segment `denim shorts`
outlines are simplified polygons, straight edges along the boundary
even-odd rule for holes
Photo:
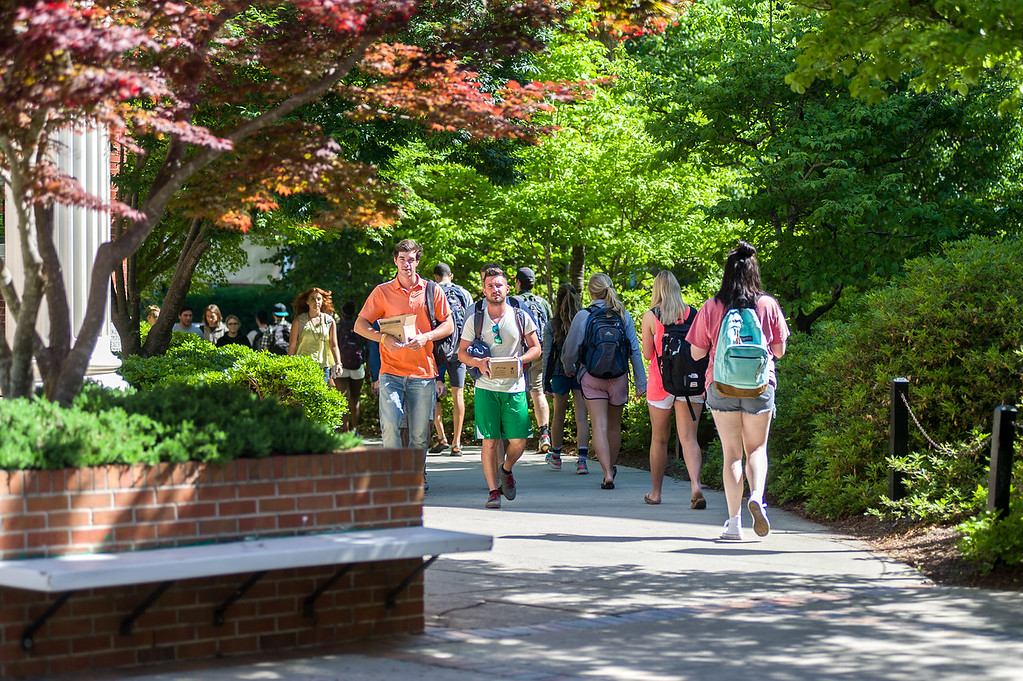
[[[707,387],[706,396],[706,404],[712,411],[727,412],[741,412],[752,415],[758,415],[769,411],[773,418],[776,412],[775,399],[775,385],[768,385],[766,390],[759,396],[752,398],[738,398],[722,396],[712,381]]]
[[[575,377],[561,376],[556,375],[551,377],[551,383],[552,393],[556,395],[568,395],[574,390],[579,390],[580,386]]]
[[[463,388],[465,383],[466,368],[463,363],[456,361],[452,361],[439,368],[439,380],[443,381],[446,374],[451,388]]]

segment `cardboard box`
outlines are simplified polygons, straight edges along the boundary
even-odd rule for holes
[[[521,364],[517,358],[496,358],[492,357],[490,360],[491,378],[496,379],[516,379],[522,375]]]
[[[385,334],[395,337],[401,344],[407,343],[409,339],[417,334],[416,325],[416,315],[412,314],[383,318],[379,320],[380,331]]]

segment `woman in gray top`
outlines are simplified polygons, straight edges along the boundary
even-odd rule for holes
[[[629,398],[628,363],[632,366],[637,398],[646,393],[646,376],[642,351],[632,319],[614,290],[610,277],[602,272],[590,277],[587,289],[594,304],[576,314],[564,343],[563,364],[567,375],[577,375],[591,423],[591,445],[603,470],[602,489],[614,489],[616,462],[621,448],[621,425],[623,409]]]

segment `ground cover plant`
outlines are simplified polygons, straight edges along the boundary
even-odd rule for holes
[[[87,383],[72,405],[65,407],[41,398],[0,399],[0,470],[53,469],[99,465],[196,461],[220,464],[235,458],[325,452],[353,447],[357,439],[306,417],[300,407],[281,404],[275,398],[261,399],[244,387],[222,384],[215,385],[175,383],[143,390],[115,391]]]

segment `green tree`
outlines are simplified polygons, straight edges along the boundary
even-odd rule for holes
[[[435,257],[456,262],[456,275],[473,279],[480,263],[494,259],[510,267],[527,265],[537,269],[549,297],[561,281],[571,278],[579,285],[585,268],[603,270],[627,287],[641,283],[649,272],[672,267],[686,282],[697,285],[700,274],[708,271],[728,223],[706,222],[694,206],[713,199],[713,184],[706,174],[687,164],[666,164],[659,159],[664,149],[645,132],[646,109],[637,90],[645,77],[621,50],[609,59],[605,45],[568,28],[550,39],[551,48],[536,63],[542,78],[594,80],[595,87],[586,101],[558,106],[548,121],[559,129],[551,138],[515,153],[517,180],[509,185],[499,184],[422,146],[405,150],[397,156],[389,176],[404,188],[402,227],[443,250]]]
[[[846,83],[854,96],[876,102],[888,95],[883,81],[898,81],[910,75],[910,87],[920,91],[949,90],[964,94],[972,87],[981,85],[987,73],[993,70],[1017,85],[1023,84],[1023,5],[1013,0],[975,0],[971,2],[920,2],[913,0],[883,0],[867,3],[850,0],[795,0],[796,5],[821,18],[816,28],[800,38],[798,45],[802,52],[796,59],[797,66],[788,79],[795,91],[801,92],[817,79]],[[1003,91],[1001,109],[1018,108],[1022,96],[1019,87]]]
[[[1014,125],[994,113],[992,104],[1005,95],[1005,83],[989,80],[967,95],[912,92],[904,82],[887,86],[888,98],[874,106],[853,98],[843,84],[816,83],[801,93],[794,93],[784,82],[799,54],[798,42],[813,23],[784,9],[744,0],[724,0],[693,7],[678,27],[634,44],[649,69],[660,77],[652,82],[650,104],[658,116],[652,130],[671,146],[670,159],[732,170],[725,197],[705,208],[712,217],[745,221],[749,226],[748,238],[762,249],[766,285],[796,307],[794,322],[803,332],[836,304],[847,287],[865,288],[896,273],[904,259],[936,250],[941,243],[975,232],[994,233],[1019,227],[1018,203],[1011,185],[1020,168],[1020,137]]]

